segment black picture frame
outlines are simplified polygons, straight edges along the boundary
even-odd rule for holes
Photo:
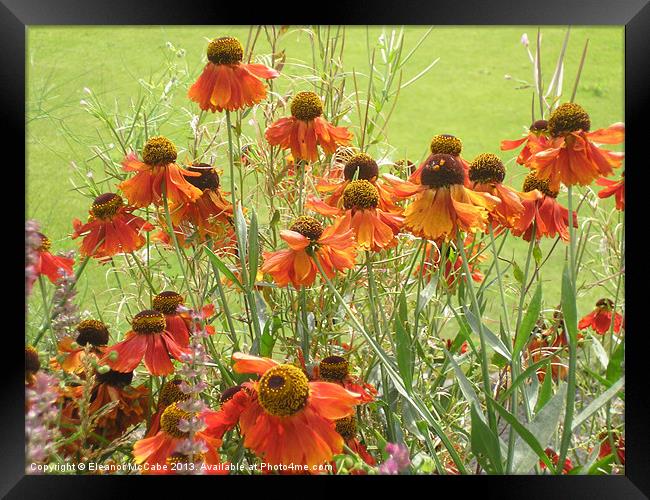
[[[628,348],[626,354],[626,476],[511,476],[503,477],[399,476],[306,478],[267,478],[283,485],[268,485],[265,477],[221,477],[213,482],[200,484],[212,495],[226,494],[223,485],[240,488],[247,497],[257,487],[309,496],[323,486],[323,481],[343,482],[338,487],[361,487],[367,496],[384,491],[396,480],[419,483],[418,490],[403,490],[406,495],[444,495],[443,489],[454,494],[464,493],[470,484],[480,489],[482,497],[539,499],[570,498],[647,498],[650,493],[650,434],[648,430],[647,331],[643,327],[647,260],[646,243],[635,235],[644,233],[649,210],[642,205],[648,170],[646,126],[650,115],[650,6],[647,0],[519,0],[515,1],[459,0],[453,2],[389,1],[358,2],[337,7],[330,3],[314,3],[313,7],[269,2],[262,5],[187,0],[183,2],[122,0],[2,0],[0,7],[0,33],[2,60],[0,67],[2,115],[6,130],[0,204],[8,236],[5,246],[18,254],[4,260],[5,277],[16,282],[18,286],[6,285],[4,297],[19,296],[22,270],[19,264],[24,247],[19,236],[22,223],[11,197],[26,180],[20,165],[25,165],[25,150],[18,146],[25,141],[25,68],[26,28],[33,25],[152,24],[315,24],[526,25],[625,25],[625,92],[626,160],[632,167],[627,173],[626,225],[635,231],[626,250],[626,261],[631,262],[633,272],[627,276],[626,315]],[[130,497],[135,483],[146,488],[150,499],[154,488],[165,488],[165,498],[178,493],[196,495],[195,486],[186,484],[187,478],[157,479],[132,476],[30,476],[24,472],[24,390],[20,360],[20,327],[13,328],[6,320],[18,322],[16,311],[5,301],[5,327],[0,335],[8,344],[3,350],[4,370],[1,412],[2,446],[0,456],[0,493],[7,498],[114,498],[120,494]]]

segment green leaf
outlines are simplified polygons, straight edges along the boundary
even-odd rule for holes
[[[421,290],[418,298],[418,302],[417,306],[416,315],[420,314],[434,295],[437,287],[438,281],[438,276],[434,275],[424,289]]]
[[[527,343],[540,314],[542,299],[542,289],[541,282],[539,282],[534,294],[518,330],[515,341],[513,351],[513,357],[518,355]]]
[[[544,456],[547,458],[544,450],[550,443],[551,438],[558,429],[563,415],[565,404],[567,384],[561,382],[556,393],[546,405],[536,414],[534,419],[526,426],[526,430],[533,436],[539,445]],[[515,443],[515,450],[513,458],[513,466],[512,470],[513,474],[528,474],[534,466],[538,459],[544,460],[540,454],[540,448],[533,449],[530,442],[515,428],[515,430],[520,436]],[[555,467],[549,467],[550,470],[555,470]],[[548,467],[549,464],[545,461]],[[525,442],[526,446],[521,440]]]
[[[266,357],[271,357],[273,349],[276,339],[276,334],[277,330],[281,327],[282,323],[281,318],[275,316],[265,323],[261,339],[260,348],[260,355]]]
[[[521,269],[515,261],[513,259],[512,263],[513,267],[513,273],[514,277],[519,284],[522,285],[523,283],[524,278],[524,274]]]
[[[519,436],[537,456],[541,460],[546,464],[549,469],[554,472],[555,468],[550,459],[546,454],[544,449],[534,435],[525,427],[509,412],[503,407],[495,401],[493,400],[495,408],[501,415],[511,426],[515,430]],[[515,443],[515,454],[521,446],[517,447],[518,439]]]
[[[246,259],[246,253],[248,245],[247,240],[247,232],[246,221],[241,206],[241,202],[237,202],[237,205],[235,209],[235,226],[238,241],[238,245],[239,251],[244,255],[240,255],[240,261],[245,263]]]
[[[624,349],[624,340],[622,340],[618,347],[614,350],[607,366],[606,378],[609,382],[613,382],[617,381],[621,377],[623,373]]]
[[[445,348],[444,351],[458,379],[460,389],[467,400],[477,408],[481,408],[480,401],[470,382],[460,367],[453,358],[453,355],[448,351]],[[487,420],[484,414],[479,411],[480,418],[481,417],[485,423]]]
[[[250,227],[248,231],[248,252],[249,256],[248,260],[249,266],[249,284],[250,288],[253,288],[256,280],[259,256],[259,240],[257,216],[255,210],[253,209],[251,217]]]
[[[213,265],[217,267],[220,273],[223,273],[224,276],[235,284],[239,288],[244,292],[244,287],[240,281],[218,256],[209,248],[205,247],[205,250]]]
[[[567,264],[565,264],[562,279],[561,303],[564,320],[570,343],[575,347],[577,343],[578,332],[577,327],[577,308],[575,292],[570,275],[569,269]]]
[[[485,422],[480,411],[479,413],[473,403],[471,406],[471,444],[472,452],[478,457],[482,455],[488,459],[491,465],[490,471],[485,464],[482,466],[492,473],[503,474],[501,459],[501,452],[498,438]]]
[[[609,388],[596,398],[585,408],[581,412],[573,421],[572,430],[575,430],[612,398],[616,396],[619,391],[624,385],[624,378],[621,378]]]
[[[408,330],[406,322],[406,295],[403,290],[400,295],[397,313],[395,320],[397,365],[400,376],[401,374],[406,389],[410,392],[412,388],[412,384],[414,363],[411,337]]]
[[[533,249],[533,257],[535,261],[538,266],[541,264],[542,260],[542,252],[540,247],[538,243],[536,243],[534,248]]]
[[[509,361],[512,359],[511,353],[507,347],[496,334],[494,334],[484,323],[482,327],[483,334],[486,342],[493,350],[505,358]],[[472,312],[465,306],[463,306],[463,311],[471,328],[476,334],[480,335],[480,331],[479,322]]]
[[[535,406],[535,413],[538,413],[550,399],[552,395],[552,373],[550,360],[547,365],[546,370],[545,377],[539,393],[538,399]]]

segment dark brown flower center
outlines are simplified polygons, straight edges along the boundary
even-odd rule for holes
[[[366,180],[355,180],[350,182],[343,192],[343,202],[345,209],[362,209],[360,210],[366,209],[377,208],[379,201],[379,193],[376,187],[370,182]]]
[[[210,165],[205,163],[192,164],[187,170],[194,172],[201,173],[200,177],[186,177],[187,181],[194,186],[203,191],[207,189],[212,190],[217,190],[220,185],[220,180],[215,168]]]
[[[557,108],[551,115],[548,121],[548,129],[551,136],[556,137],[568,134],[575,131],[582,130],[586,132],[590,130],[590,118],[586,111],[579,105],[574,103],[564,103]]]
[[[82,346],[89,344],[89,343],[94,346],[102,346],[107,344],[109,339],[109,332],[107,327],[103,322],[96,320],[91,319],[87,320],[84,320],[79,323],[76,328],[78,335],[76,339],[76,343]]]
[[[237,385],[235,386],[229,387],[229,388],[223,391],[220,397],[220,403],[223,404],[233,398],[236,393],[243,389],[243,385]]]
[[[111,385],[117,387],[123,387],[130,384],[133,378],[133,372],[128,372],[124,373],[115,371],[114,370],[110,370],[104,374],[97,372],[96,375],[96,379],[98,383],[106,384]]]
[[[326,381],[335,382],[342,382],[349,373],[349,363],[345,358],[334,355],[324,358],[319,364],[319,368],[320,378]]]
[[[168,138],[161,136],[156,136],[150,138],[145,145],[142,153],[143,161],[147,164],[152,166],[165,165],[172,163],[177,159],[177,151],[175,146]]]
[[[377,178],[379,171],[377,163],[368,155],[364,153],[358,153],[348,160],[344,168],[344,178],[349,181],[356,179],[367,180],[371,181]]]
[[[153,310],[161,312],[161,313],[170,315],[176,313],[178,306],[184,303],[184,298],[179,294],[173,291],[164,291],[157,295],[153,299]]]
[[[462,141],[458,138],[452,135],[445,134],[441,134],[433,137],[430,144],[430,150],[432,154],[446,154],[454,156],[460,155],[462,148]]]
[[[548,127],[548,121],[546,120],[538,120],[534,122],[530,126],[529,130],[535,132],[539,132],[546,131]]]
[[[317,241],[323,233],[323,227],[321,223],[313,217],[307,216],[299,216],[288,229],[297,232],[313,241]]]
[[[131,323],[133,331],[139,334],[155,334],[162,333],[164,330],[166,325],[166,321],[163,313],[153,310],[145,310],[135,315]]]
[[[469,179],[474,182],[482,184],[495,183],[500,183],[504,180],[506,172],[503,164],[499,157],[491,153],[484,153],[477,156],[470,165],[469,172]]]
[[[319,96],[313,92],[307,91],[305,92],[300,92],[294,96],[290,107],[292,116],[302,121],[310,121],[322,115],[323,111],[323,107],[322,102]]]
[[[36,373],[40,368],[40,362],[38,353],[34,347],[30,346],[25,346],[25,368],[26,372],[31,373]]]
[[[596,304],[596,307],[602,310],[607,311],[612,311],[614,308],[614,303],[611,299],[605,298],[601,298],[603,299],[598,300]]]
[[[189,398],[189,394],[184,393],[180,388],[181,382],[180,378],[176,378],[168,381],[161,387],[158,398],[158,408],[165,408],[173,403],[186,400]]]
[[[356,416],[350,416],[335,421],[335,430],[347,441],[353,440],[356,436]]]
[[[552,191],[549,186],[549,180],[541,180],[536,176],[534,172],[530,172],[527,176],[524,181],[523,186],[523,191],[528,192],[532,191],[536,189],[544,194],[553,198],[557,197],[559,193],[556,191]]]
[[[426,161],[425,165],[421,173],[421,184],[434,188],[447,187],[451,185],[463,184],[465,177],[464,169],[454,156],[447,154],[432,154]]]
[[[91,209],[92,215],[98,219],[107,220],[111,220],[123,205],[124,205],[122,197],[114,193],[104,193],[96,198],[93,203]]]
[[[240,42],[236,38],[227,36],[213,39],[209,44],[207,50],[207,56],[209,61],[215,64],[239,64],[243,59],[243,48]]]

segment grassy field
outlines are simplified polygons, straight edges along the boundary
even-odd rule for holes
[[[97,121],[84,110],[79,102],[86,97],[83,88],[89,87],[107,103],[115,102],[122,108],[139,92],[141,79],[155,77],[170,60],[169,42],[176,49],[184,49],[185,55],[177,60],[194,78],[202,68],[206,39],[229,34],[246,39],[247,28],[206,27],[48,27],[28,28],[27,37],[27,217],[38,219],[44,232],[53,238],[55,250],[76,248],[76,243],[68,238],[73,217],[83,218],[88,209],[88,200],[71,189],[72,162],[82,163],[91,157],[90,145],[97,143]],[[403,78],[406,82],[439,57],[437,64],[422,78],[403,90],[388,129],[389,141],[400,157],[407,156],[416,162],[424,156],[431,135],[451,132],[464,140],[464,157],[470,159],[480,152],[498,152],[500,140],[517,138],[531,120],[531,89],[519,89],[518,79],[533,82],[530,61],[519,39],[525,31],[533,42],[537,27],[515,27],[436,27],[409,62]],[[622,27],[585,27],[572,29],[567,52],[564,82],[565,96],[570,94],[585,40],[589,38],[589,52],[575,99],[590,112],[595,129],[623,120],[624,31]],[[382,28],[348,27],[345,31],[344,63],[346,70],[366,75],[368,66],[368,46],[374,46]],[[285,75],[300,74],[299,61],[311,60],[310,47],[306,33],[291,27],[283,43],[288,59]],[[543,27],[542,66],[547,79],[551,77],[564,34],[564,27]],[[185,88],[177,88],[171,102],[179,108],[177,119],[159,130],[180,144],[187,142],[189,122],[181,110],[188,106]],[[547,295],[549,302],[559,302],[559,281],[564,250],[559,247],[542,276],[549,282]],[[106,288],[105,268],[92,262],[83,281],[84,287]],[[413,47],[428,27],[408,27],[406,31],[406,49]],[[510,162],[508,181],[519,188],[526,170]],[[587,312],[600,294],[596,287],[582,296],[579,312]],[[520,263],[525,257],[526,245],[519,242],[509,250]],[[255,51],[262,54],[270,49],[261,38]],[[93,308],[89,294],[84,294],[83,308]],[[514,155],[506,152],[502,157],[510,161]],[[548,249],[551,242],[545,242],[542,248]],[[352,114],[353,126],[359,125]]]

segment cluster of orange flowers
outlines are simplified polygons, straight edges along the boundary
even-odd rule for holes
[[[546,121],[535,122],[526,138],[501,143],[504,151],[525,144],[516,162],[531,169],[520,192],[503,184],[507,172],[500,158],[491,152],[478,155],[471,163],[462,158],[462,140],[450,135],[436,135],[430,143],[430,155],[404,179],[388,173],[380,175],[377,162],[365,152],[355,152],[315,182],[317,193],[308,196],[304,207],[332,221],[328,225],[311,216],[301,215],[279,234],[289,248],[263,253],[262,272],[271,275],[277,286],[311,286],[321,270],[329,278],[354,267],[358,251],[379,252],[397,246],[400,231],[428,240],[427,261],[440,263],[445,258],[445,275],[451,287],[461,267],[458,254],[454,263],[438,249],[446,242],[451,249],[474,241],[473,233],[508,230],[526,240],[558,236],[568,241],[569,213],[556,200],[561,183],[586,185],[595,180],[606,187],[601,196],[616,195],[617,208],[624,209],[623,180],[615,184],[606,179],[622,161],[622,154],[601,149],[598,145],[622,142],[625,133],[622,123],[590,133],[590,119],[580,106],[570,103],[559,106]],[[259,377],[223,392],[220,409],[201,412],[207,428],[195,435],[206,451],[194,459],[207,464],[220,464],[219,450],[224,434],[238,426],[244,446],[268,463],[316,465],[331,461],[345,443],[371,466],[375,460],[356,438],[355,407],[373,400],[377,390],[349,375],[347,361],[334,355],[322,360],[316,373],[297,366],[235,352],[233,371]],[[135,174],[118,185],[121,194],[109,192],[94,198],[86,224],[75,219],[73,238],[82,237],[81,254],[104,261],[119,253],[130,253],[142,248],[154,226],[133,212],[152,205],[169,211],[169,219],[160,221],[165,242],[171,230],[179,243],[234,241],[233,206],[224,198],[217,169],[205,163],[177,164],[177,149],[169,139],[158,136],[149,138],[139,156],[131,151],[122,162],[124,171]],[[90,412],[97,411],[110,401],[118,404],[102,417],[103,439],[113,440],[146,416],[148,388],[130,386],[133,372],[142,362],[151,376],[165,376],[174,373],[173,360],[182,361],[192,334],[189,315],[180,294],[168,290],[155,296],[151,309],[136,314],[124,339],[108,347],[108,330],[103,323],[92,320],[80,323],[76,340],[66,339],[59,344],[61,370],[80,372],[84,356],[92,355],[105,367],[98,371]],[[204,112],[238,111],[266,99],[265,81],[279,76],[278,72],[261,64],[244,64],[242,45],[233,37],[215,38],[207,48],[208,64],[187,94]],[[289,151],[298,166],[319,160],[319,147],[328,155],[351,143],[353,135],[347,128],[333,125],[324,118],[321,98],[313,92],[298,92],[291,101],[291,116],[277,120],[264,133],[269,144]],[[181,424],[194,416],[178,404],[187,397],[172,380],[160,390],[157,412],[150,418],[147,436],[135,444],[134,455],[137,463],[158,464],[186,462],[191,458],[176,450],[187,434]],[[73,427],[80,417],[74,401],[80,398],[81,385],[69,393],[63,419]],[[52,263],[43,244],[39,269],[50,277]],[[201,312],[207,324],[214,311],[209,307]],[[591,322],[599,333],[604,320],[594,317]],[[71,261],[54,262],[71,273]],[[473,269],[473,279],[482,280],[479,270]]]

